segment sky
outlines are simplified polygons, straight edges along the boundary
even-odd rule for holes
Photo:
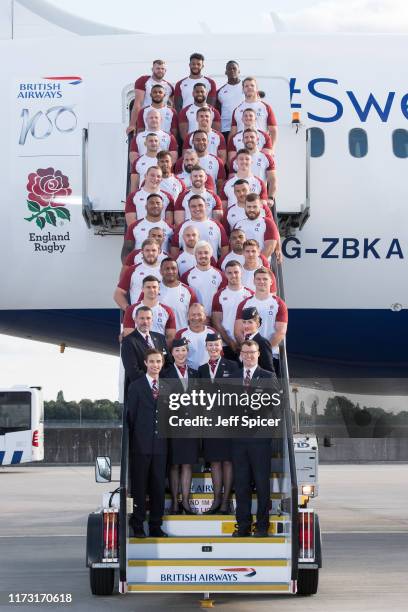
[[[308,32],[408,32],[408,2],[401,0],[256,0],[256,10],[245,0],[222,2],[211,0],[196,5],[200,10],[191,11],[192,1],[180,0],[173,2],[158,0],[153,4],[130,0],[49,0],[51,4],[87,19],[96,20],[101,23],[132,30],[147,32],[202,32],[209,29],[214,32],[232,32],[236,31],[261,32],[289,31]],[[61,388],[67,400],[78,400],[85,397],[92,399],[101,398],[117,399],[118,379],[118,358],[69,348],[61,355],[58,346],[0,335],[0,386],[23,384],[42,385],[45,399],[54,399]],[[249,5],[252,9],[249,16]]]

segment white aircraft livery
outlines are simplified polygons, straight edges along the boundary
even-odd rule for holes
[[[153,59],[167,60],[167,78],[172,84],[187,75],[189,54],[196,51],[205,55],[205,71],[220,87],[225,81],[225,64],[230,59],[238,60],[242,77],[254,75],[278,121],[277,167],[277,211],[281,221],[285,297],[289,310],[287,345],[291,375],[368,374],[375,376],[406,376],[408,368],[406,353],[408,289],[406,260],[408,251],[408,91],[405,77],[408,37],[401,35],[312,35],[282,33],[266,35],[160,35],[99,33],[86,37],[59,29],[59,35],[30,38],[13,38],[5,24],[1,27],[0,108],[1,152],[0,333],[109,353],[119,352],[120,313],[112,298],[120,270],[124,203],[127,191],[127,128],[135,78],[150,73]],[[293,113],[299,113],[300,123],[292,123]]]

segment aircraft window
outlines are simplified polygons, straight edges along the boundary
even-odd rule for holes
[[[395,156],[399,158],[408,158],[408,130],[404,129],[397,129],[393,131],[392,137],[393,151]]]
[[[367,155],[368,148],[368,144],[367,135],[366,131],[360,128],[355,128],[349,131],[349,148],[350,154],[354,157],[359,158],[363,157]]]
[[[322,129],[317,127],[310,128],[311,152],[311,157],[319,157],[323,155],[325,147],[325,140],[324,133]]]

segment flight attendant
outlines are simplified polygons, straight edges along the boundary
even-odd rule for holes
[[[211,472],[214,495],[212,506],[205,514],[226,514],[229,510],[229,503],[233,477],[231,457],[231,441],[228,439],[207,438],[203,440],[204,459],[211,464]],[[222,338],[218,332],[206,334],[206,347],[209,358],[207,363],[200,366],[198,370],[199,378],[208,379],[213,382],[217,381],[219,383],[223,380],[231,378],[239,378],[241,374],[237,364],[230,360],[225,359],[222,355]]]
[[[192,466],[198,461],[199,449],[199,440],[195,438],[174,438],[169,440],[169,460],[170,468],[169,477],[172,500],[171,514],[196,514],[190,507],[189,501],[192,477]],[[187,365],[189,345],[187,338],[181,337],[173,341],[171,353],[175,362],[162,372],[162,378],[172,380],[172,392],[182,393],[188,390],[198,376],[198,372]],[[182,498],[179,504],[179,493],[180,487]]]

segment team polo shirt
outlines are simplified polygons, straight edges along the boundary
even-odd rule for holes
[[[178,119],[179,125],[187,122],[188,126],[187,133],[193,132],[198,129],[197,112],[201,107],[193,103],[182,109],[178,115]],[[219,124],[221,120],[220,114],[215,108],[210,105],[204,105],[209,108],[211,112],[211,125],[215,122]]]
[[[182,191],[186,191],[186,186],[184,182],[179,178],[174,175],[170,176],[162,179],[160,183],[160,189],[167,193],[171,195],[174,201],[175,201]]]
[[[241,149],[245,148],[243,137],[244,132],[243,130],[236,133],[233,138],[229,140],[228,145],[228,152],[236,151],[237,152]],[[272,149],[272,141],[270,135],[266,132],[262,130],[257,129],[259,139],[258,144],[259,149]]]
[[[136,303],[139,299],[140,294],[142,291],[142,282],[145,277],[151,275],[156,277],[159,281],[161,280],[160,265],[158,262],[156,266],[150,266],[144,263],[140,263],[129,267],[124,273],[120,279],[117,286],[130,294],[130,303]]]
[[[196,259],[193,253],[190,253],[186,251],[181,251],[179,255],[176,260],[178,266],[179,272],[180,277],[186,272],[196,265]],[[213,267],[219,267],[215,258],[212,256],[210,262]]]
[[[159,296],[160,302],[171,308],[175,315],[176,325],[176,330],[179,330],[188,326],[188,312],[190,305],[198,302],[197,296],[194,289],[181,282],[175,287],[168,287],[162,282],[160,286],[160,292]]]
[[[265,260],[267,263],[267,259],[262,255],[263,261],[253,270],[247,270],[243,267],[241,276],[243,285],[255,292],[256,289],[254,279],[254,274],[257,268],[262,266],[265,267],[270,268],[269,263],[265,264]],[[277,290],[275,275],[273,274],[271,287],[270,292],[275,294]]]
[[[239,221],[246,218],[245,208],[241,207],[236,203],[228,207],[227,212],[226,218],[227,226],[228,231]],[[263,204],[261,208],[260,215],[262,217],[272,218],[272,213],[267,205]]]
[[[267,154],[262,151],[258,150],[253,154],[251,154],[252,161],[251,166],[252,173],[263,181],[266,181],[268,171],[275,170],[275,164],[274,160],[271,155]],[[238,170],[236,159],[234,159],[231,164],[234,172]]]
[[[144,154],[136,158],[136,159],[131,165],[131,173],[135,173],[139,175],[139,182],[140,184],[144,181],[145,175],[148,169],[153,166],[157,166],[157,158],[148,156]]]
[[[194,332],[188,327],[177,331],[175,338],[186,338],[188,342],[188,350],[187,363],[192,369],[198,370],[198,367],[208,362],[208,354],[205,341],[207,334],[216,332],[212,327],[206,326],[202,332]]]
[[[134,89],[141,90],[145,91],[145,95],[143,103],[143,106],[147,106],[152,103],[151,94],[151,88],[155,85],[160,85],[164,87],[166,94],[165,99],[166,103],[168,99],[174,93],[174,89],[172,85],[167,81],[163,79],[161,80],[156,80],[151,77],[153,76],[145,75],[138,78],[135,82]]]
[[[233,229],[240,229],[244,232],[247,239],[255,239],[258,243],[261,250],[263,249],[266,240],[279,240],[279,233],[276,225],[273,219],[260,216],[253,220],[246,218],[236,223]]]
[[[159,227],[164,230],[165,238],[163,245],[163,249],[168,252],[169,248],[169,244],[173,234],[173,229],[168,223],[163,220],[153,222],[144,218],[135,221],[128,226],[125,235],[125,241],[134,241],[134,249],[140,249],[143,242],[148,236],[150,229]]]
[[[143,261],[143,253],[142,249],[133,249],[126,257],[124,263],[125,266],[130,266],[144,262]],[[157,260],[160,265],[165,258],[169,258],[169,255],[165,252],[161,251],[158,256]]]
[[[191,226],[197,228],[200,240],[204,240],[210,243],[213,249],[214,256],[217,256],[221,249],[221,247],[228,246],[228,239],[224,228],[219,222],[213,219],[207,219],[203,221],[195,221],[191,220],[185,221],[181,224],[178,227],[175,231],[172,238],[172,246],[182,249],[185,248],[183,237],[183,232],[186,226]]]
[[[180,277],[186,272],[196,265],[196,260],[195,255],[186,251],[181,251],[179,255],[176,260],[178,267]]]
[[[214,192],[205,189],[202,193],[196,194],[191,190],[184,192],[177,198],[174,209],[176,211],[185,211],[185,220],[191,219],[191,215],[189,207],[189,202],[192,196],[196,195],[200,195],[205,200],[206,206],[206,213],[208,217],[211,217],[214,210],[223,211],[221,200]]]
[[[231,339],[234,339],[234,327],[236,319],[237,308],[240,303],[247,298],[253,295],[253,291],[244,286],[235,291],[231,290],[227,285],[226,287],[219,289],[213,297],[212,306],[212,312],[222,312],[222,325]],[[227,343],[223,342],[224,346]]]
[[[232,117],[232,126],[236,126],[238,132],[244,130],[244,125],[242,117],[244,111],[249,108],[253,109],[256,114],[256,124],[259,129],[268,132],[268,126],[277,126],[276,118],[270,105],[260,100],[253,102],[245,102],[245,100],[235,108]]]
[[[227,283],[224,274],[219,270],[211,266],[208,270],[201,271],[195,265],[193,268],[183,274],[181,278],[182,282],[193,288],[195,290],[198,300],[203,306],[207,316],[211,316],[212,301],[215,294],[221,285]]]
[[[208,154],[204,156],[198,158],[198,165],[205,170],[206,174],[212,177],[215,185],[217,180],[225,180],[226,176],[224,165],[220,158],[212,154]],[[176,163],[175,169],[176,173],[181,173],[183,161],[181,157]],[[213,190],[216,191],[216,188]]]
[[[165,106],[161,108],[156,108],[150,105],[143,108],[138,112],[137,122],[136,126],[138,130],[148,130],[147,120],[147,116],[150,110],[155,110],[160,113],[161,117],[161,129],[165,132],[170,133],[171,130],[178,129],[178,123],[177,114],[175,110],[169,106]]]
[[[125,214],[130,213],[136,213],[136,218],[139,219],[146,217],[146,201],[151,192],[147,192],[142,188],[133,192],[132,192],[127,196],[125,208]],[[174,200],[170,194],[161,190],[157,192],[163,199],[163,204],[162,219],[165,219],[165,212],[174,212]]]
[[[262,323],[258,331],[261,335],[270,340],[275,332],[275,326],[277,322],[288,323],[288,310],[286,304],[279,296],[271,295],[265,300],[259,300],[255,295],[246,299],[238,305],[236,319],[242,319],[242,310],[245,308],[256,307],[262,320]],[[279,356],[279,351],[278,347],[273,347],[273,352],[274,356]]]
[[[175,106],[177,106],[177,101],[181,99],[182,103],[182,108],[194,103],[194,99],[192,94],[194,85],[198,83],[202,83],[206,86],[207,96],[215,99],[216,95],[216,84],[214,80],[209,77],[202,76],[198,78],[194,78],[186,77],[177,82],[175,86],[174,94]]]
[[[191,173],[186,172],[184,169],[182,159],[180,164],[178,159],[175,170],[177,172],[177,177],[182,181],[187,189],[191,189],[192,185],[191,180]],[[206,173],[206,177],[205,188],[211,191],[215,192],[216,188],[215,183],[212,177]],[[177,166],[182,169],[179,173],[177,170]]]
[[[234,260],[239,262],[243,266],[245,262],[245,258],[243,254],[237,254],[232,251],[222,257],[218,260],[217,267],[224,271],[225,271],[226,264],[230,261]],[[268,260],[264,255],[260,254],[258,261],[258,267],[264,267],[271,268]],[[247,286],[244,282],[244,286]]]
[[[239,178],[236,174],[227,180],[220,195],[221,200],[228,200],[228,206],[235,204],[237,202],[233,187],[235,183]],[[248,182],[251,193],[256,193],[260,196],[261,200],[267,200],[267,193],[265,184],[257,177],[252,175],[244,178]]]
[[[160,150],[171,151],[178,151],[178,147],[177,142],[174,136],[162,130],[152,131],[154,130],[146,130],[139,133],[132,138],[130,146],[130,151],[138,153],[140,155],[145,155],[147,148],[146,150],[145,140],[148,134],[154,134],[158,136],[160,145]]]
[[[217,97],[221,110],[221,132],[229,132],[231,128],[232,115],[234,110],[245,98],[242,87],[242,81],[236,84],[231,84],[227,83],[220,88],[217,93]]]
[[[226,151],[226,144],[224,136],[219,131],[211,129],[207,134],[208,140],[208,152],[213,155],[218,156],[220,151]],[[194,132],[187,134],[184,140],[183,145],[183,150],[193,148],[193,138]]]
[[[174,313],[172,309],[163,303],[159,303],[152,307],[148,307],[152,309],[153,319],[152,327],[151,331],[159,333],[164,335],[167,330],[176,328],[176,321]],[[124,314],[123,325],[124,328],[136,328],[134,317],[137,309],[141,306],[145,305],[142,300],[139,301],[128,306]]]

